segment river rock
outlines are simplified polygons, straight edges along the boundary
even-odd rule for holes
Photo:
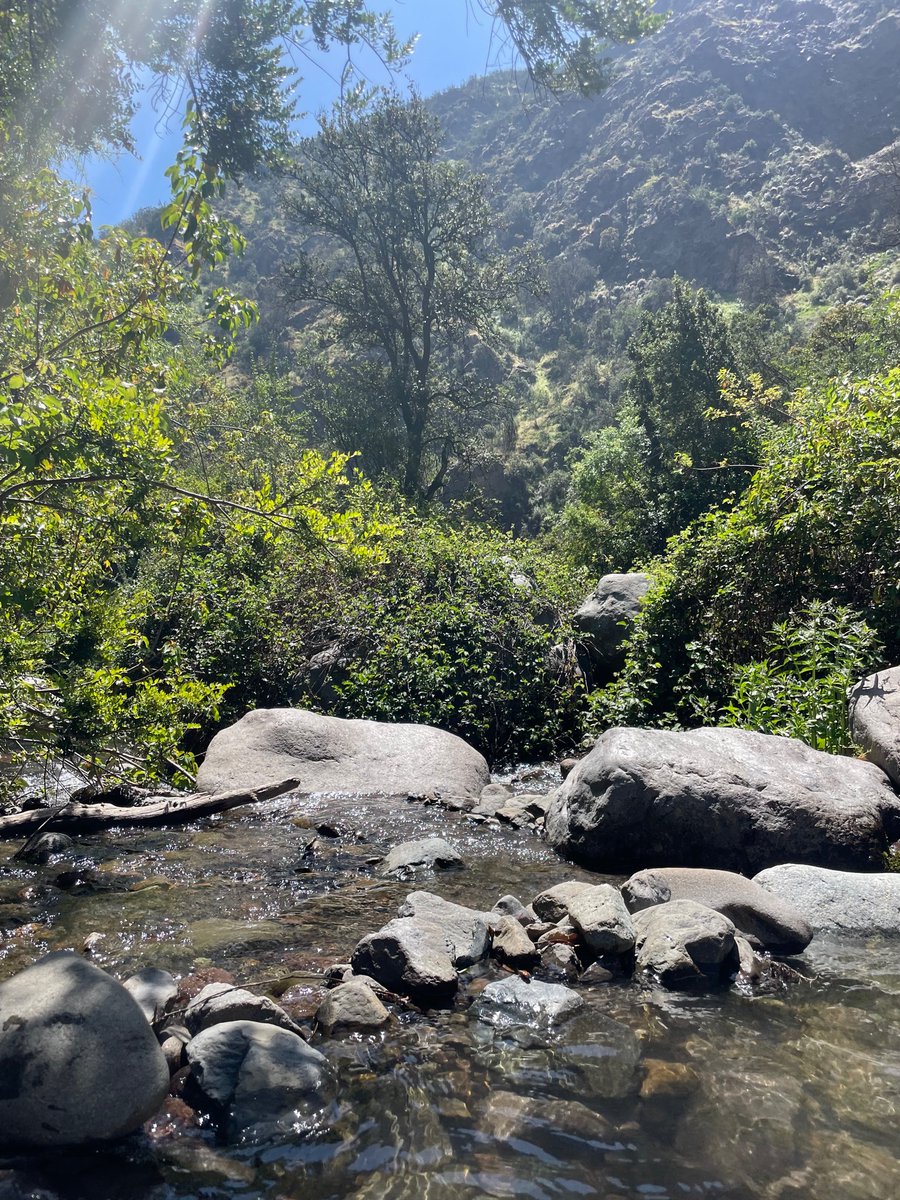
[[[178,985],[172,973],[159,968],[148,967],[125,980],[122,985],[135,999],[150,1024],[154,1023],[164,1012],[166,1007],[178,994]]]
[[[273,1026],[244,1020],[215,1025],[195,1036],[185,1049],[190,1069],[184,1097],[198,1109],[208,1112],[219,1129],[229,1141],[249,1143],[267,1138],[278,1129],[297,1131],[297,1127],[315,1123],[321,1111],[335,1095],[334,1080],[327,1060],[295,1033]]]
[[[570,901],[581,892],[595,885],[580,881],[567,881],[556,885],[538,894],[534,899],[531,906],[537,916],[543,921],[555,923],[568,917]]]
[[[316,1013],[316,1020],[328,1034],[338,1029],[370,1030],[380,1028],[390,1020],[390,1013],[364,977],[350,979],[328,993]]]
[[[489,915],[446,900],[441,897],[425,891],[410,893],[398,910],[398,918],[414,918],[419,925],[431,925],[452,944],[454,965],[458,969],[464,969],[487,957],[490,951]]]
[[[533,918],[524,904],[516,897],[510,894],[506,894],[498,899],[491,909],[491,913],[512,917],[521,924],[530,924]]]
[[[400,795],[433,793],[477,799],[489,779],[488,765],[482,755],[457,736],[428,726],[342,719],[298,709],[257,709],[214,736],[198,773],[197,786],[200,791],[213,794],[243,788],[249,789],[296,777],[303,792],[350,793],[364,795]]]
[[[855,741],[867,750],[867,757],[885,771],[896,786],[900,788],[900,667],[893,667],[873,674],[863,679],[852,688],[849,695],[849,720],[851,733]]]
[[[873,874],[838,871],[799,864],[784,864],[766,869],[754,878],[754,882],[772,895],[799,911],[815,932],[831,932],[861,936],[878,934],[892,936],[900,935],[900,873]]]
[[[152,1030],[132,994],[104,971],[72,953],[57,951],[0,984],[0,1143],[9,1145],[70,1146],[118,1138],[137,1129],[160,1108],[169,1088],[169,1070]]]
[[[608,574],[600,579],[594,591],[574,614],[573,624],[580,633],[592,659],[609,668],[621,661],[621,649],[630,632],[630,627],[638,613],[641,602],[651,586],[651,577],[645,573]]]
[[[727,917],[691,900],[675,900],[634,913],[636,968],[656,976],[664,986],[674,988],[722,981],[738,969],[734,925]]]
[[[411,918],[400,918],[390,922],[380,930],[361,939],[354,951],[351,961],[354,972],[368,975],[392,991],[407,994],[419,1002],[427,1005],[444,1003],[453,997],[458,987],[458,977],[454,962],[455,947],[445,934],[429,923],[423,925]]]
[[[380,874],[400,876],[425,869],[449,869],[462,867],[464,863],[457,850],[444,839],[437,836],[412,840],[399,844],[390,851],[379,868]]]
[[[16,855],[19,860],[34,865],[44,865],[53,857],[67,853],[74,848],[74,841],[64,833],[53,831],[49,831],[33,835]]]
[[[568,911],[569,920],[588,947],[598,953],[625,954],[634,947],[635,933],[631,916],[619,891],[610,885],[602,884],[584,888],[573,896],[569,902]]]
[[[267,997],[256,995],[245,989],[220,982],[213,982],[204,987],[189,1003],[184,1014],[184,1023],[193,1035],[218,1024],[242,1021],[251,1021],[280,1027],[302,1036],[300,1028],[279,1005]]]
[[[622,895],[631,913],[672,900],[692,900],[726,915],[755,948],[777,955],[790,955],[802,952],[813,937],[812,928],[797,908],[746,877],[730,872],[708,869],[670,867],[644,870],[633,875],[622,887]]]
[[[572,1015],[584,1006],[584,1001],[578,993],[562,985],[533,980],[527,981],[518,975],[494,981],[485,987],[474,1007],[478,1018],[493,1024],[554,1024]]]
[[[527,969],[535,965],[539,960],[540,954],[523,927],[513,916],[499,916],[492,923],[492,955],[499,961],[515,969]]]
[[[542,972],[558,979],[564,979],[569,982],[573,982],[578,979],[581,969],[581,963],[573,946],[565,943],[548,943],[539,948]]]
[[[590,866],[620,870],[624,866],[712,866],[750,874],[789,858],[825,866],[863,869],[879,867],[890,831],[900,820],[900,800],[881,771],[872,764],[815,751],[797,740],[730,728],[707,728],[684,732],[630,728],[609,729],[557,791],[545,825],[549,842],[563,853]]]

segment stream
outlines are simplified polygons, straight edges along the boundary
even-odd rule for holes
[[[496,964],[473,968],[454,1008],[439,1012],[403,1011],[383,1034],[311,1039],[340,1073],[339,1103],[322,1127],[246,1148],[218,1145],[211,1129],[190,1127],[165,1110],[144,1134],[102,1151],[0,1160],[0,1200],[253,1200],[465,1200],[492,1197],[672,1200],[689,1197],[778,1200],[881,1200],[900,1195],[900,942],[816,940],[783,978],[757,993],[735,989],[702,995],[672,993],[629,978],[579,988],[588,1006],[559,1029],[493,1028],[467,1011],[483,983],[502,974]],[[37,868],[12,861],[16,843],[0,843],[0,980],[51,950],[89,947],[93,961],[121,979],[148,965],[185,975],[216,966],[258,992],[270,991],[293,1016],[308,1025],[324,992],[323,971],[348,959],[358,939],[390,919],[407,893],[419,887],[484,910],[506,892],[524,900],[565,879],[609,880],[564,863],[530,831],[474,824],[462,815],[415,803],[292,796],[174,829],[115,832],[79,839],[76,854]],[[398,841],[441,834],[460,850],[467,867],[401,882],[379,878],[374,860]],[[518,790],[546,790],[554,784],[548,774],[536,788],[533,772]]]

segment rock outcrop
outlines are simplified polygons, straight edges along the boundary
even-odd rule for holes
[[[558,789],[546,821],[547,839],[561,852],[596,869],[651,865],[711,867],[751,873],[787,860],[845,869],[878,870],[891,833],[900,821],[900,800],[882,771],[873,765],[816,751],[796,740],[736,729],[712,728],[683,732],[622,728],[608,730]]]

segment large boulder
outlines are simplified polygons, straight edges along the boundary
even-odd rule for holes
[[[144,1013],[129,991],[100,968],[69,952],[50,954],[0,985],[0,1143],[9,1145],[70,1146],[117,1138],[133,1132],[158,1110],[169,1089],[169,1069]]]
[[[866,936],[875,934],[900,936],[900,873],[876,874],[845,872],[798,864],[784,864],[766,869],[755,877],[754,882],[781,902],[789,904],[802,914],[814,931]]]
[[[652,974],[666,987],[679,988],[723,982],[736,972],[739,964],[734,924],[720,913],[689,900],[677,900],[642,910],[633,916],[636,936],[635,959],[637,969]]]
[[[354,973],[367,975],[392,991],[406,994],[424,1005],[444,1004],[452,998],[458,988],[458,977],[455,962],[456,948],[444,932],[431,922],[421,923],[411,918],[394,919],[380,930],[361,939],[353,953],[351,962]]]
[[[754,947],[778,955],[788,955],[802,952],[812,939],[813,931],[803,914],[789,902],[767,891],[757,883],[739,874],[719,870],[670,867],[648,869],[634,874],[622,887],[622,895],[631,913],[673,900],[692,900],[726,915]]]
[[[413,918],[418,925],[431,927],[451,943],[454,963],[457,969],[464,969],[487,957],[491,948],[489,928],[490,920],[489,915],[446,900],[432,893],[418,891],[409,894],[398,910],[399,918]]]
[[[190,1070],[185,1095],[195,1106],[209,1114],[223,1136],[233,1142],[251,1143],[270,1137],[272,1133],[316,1126],[323,1108],[334,1098],[335,1086],[332,1071],[325,1057],[293,1032],[273,1026],[243,1020],[214,1025],[194,1037],[185,1048]]]
[[[851,688],[849,699],[849,716],[851,733],[855,741],[867,751],[869,759],[883,769],[895,784],[900,788],[900,666],[871,674]]]
[[[367,795],[402,795],[431,793],[477,799],[490,778],[487,761],[461,738],[429,726],[342,719],[298,709],[257,709],[214,736],[198,773],[198,790],[212,794],[239,789],[249,789],[296,777],[303,792],[353,793]]]
[[[549,842],[564,854],[596,869],[651,866],[710,866],[751,874],[787,859],[840,868],[878,869],[892,831],[900,821],[900,800],[881,770],[872,764],[815,751],[799,741],[738,729],[710,728],[684,732],[619,728],[608,730],[562,784],[548,813],[546,829]]]
[[[651,586],[652,578],[645,573],[608,574],[600,579],[594,591],[582,604],[573,616],[573,623],[587,652],[592,676],[606,676],[622,662],[622,647],[630,632],[630,627],[638,613],[641,602]]]

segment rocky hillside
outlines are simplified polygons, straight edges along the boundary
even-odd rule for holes
[[[613,283],[677,273],[725,295],[755,301],[792,288],[835,254],[835,245],[862,229],[865,249],[879,249],[894,239],[892,214],[900,208],[900,189],[889,150],[900,127],[895,65],[900,57],[900,12],[876,0],[675,0],[668,25],[621,60],[614,84],[598,99],[543,100],[523,97],[508,80],[471,84],[436,97],[433,102],[446,127],[450,149],[489,174],[515,231],[533,233],[551,254],[578,255]]]

